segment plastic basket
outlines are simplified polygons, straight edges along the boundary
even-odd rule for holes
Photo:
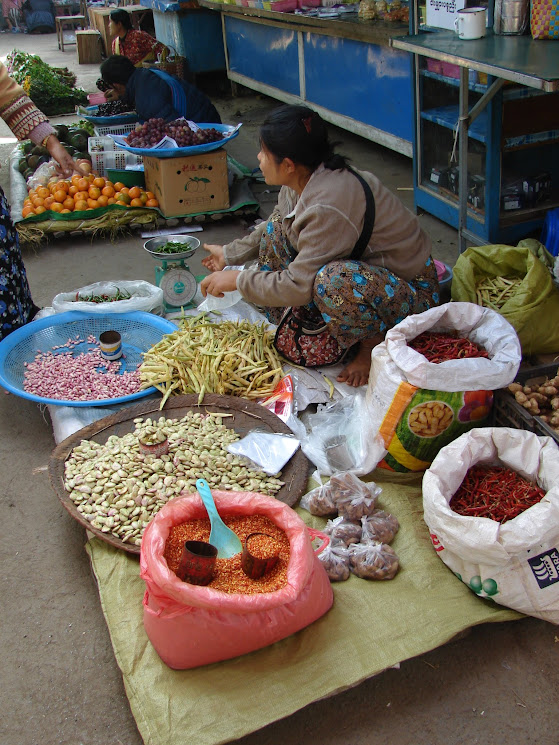
[[[113,151],[91,152],[92,166],[92,170],[100,176],[107,177],[109,169],[124,170],[129,165],[137,165],[143,163],[143,157],[120,150]]]
[[[88,139],[88,151],[90,154],[94,152],[114,151],[117,150],[117,147],[114,140],[108,136],[90,136]]]
[[[166,61],[155,63],[151,66],[181,79],[185,77],[188,70],[188,62],[186,58],[177,54],[167,57]]]
[[[98,106],[90,106],[85,108],[85,110],[80,107],[77,112],[80,115],[95,126],[99,125],[106,126],[118,126],[126,124],[138,122],[139,117],[135,111],[126,113],[108,116],[98,116]]]
[[[0,385],[16,395],[40,403],[76,407],[113,405],[145,397],[157,391],[153,387],[131,394],[110,399],[79,401],[46,398],[24,391],[24,379],[25,363],[34,361],[38,351],[53,351],[54,347],[66,345],[70,338],[86,339],[90,334],[98,338],[100,333],[107,330],[116,330],[121,334],[124,355],[121,367],[122,372],[135,370],[143,359],[143,353],[159,342],[164,335],[176,331],[176,324],[152,314],[140,311],[118,314],[96,315],[75,311],[71,311],[33,321],[17,329],[0,342]],[[91,349],[92,345],[84,341],[73,348],[76,355]]]
[[[94,125],[94,132],[96,136],[102,136],[108,134],[121,135],[125,135],[129,133],[135,129],[137,123],[128,123],[130,124],[112,125],[98,126]]]
[[[533,415],[518,403],[510,392],[504,388],[495,392],[493,411],[493,426],[501,426],[527,430],[541,436],[550,436],[559,444],[559,434],[538,417]],[[524,369],[519,371],[515,381],[523,385],[533,380],[556,377],[558,366],[557,362]]]

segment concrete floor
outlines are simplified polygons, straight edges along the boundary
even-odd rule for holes
[[[85,551],[83,529],[69,517],[52,491],[46,468],[55,441],[48,413],[30,401],[0,393],[0,463],[3,487],[0,493],[1,627],[0,745],[138,745],[142,743],[129,707]],[[557,745],[559,741],[559,710],[557,706],[559,631],[551,624],[528,618],[519,621],[475,627],[465,636],[328,699],[316,703],[239,741],[236,745],[306,745],[313,741],[328,745],[507,745]],[[54,295],[102,279],[154,279],[154,261],[141,249],[142,239],[136,234],[122,236],[116,241],[65,238],[23,252],[35,303],[49,306]],[[228,95],[228,86],[212,82],[212,95],[225,123],[244,122],[240,136],[227,147],[232,156],[251,168],[256,166],[257,128],[264,114],[278,102],[245,90],[235,100]],[[357,165],[375,171],[408,207],[413,207],[411,161],[339,129],[334,134]],[[98,65],[78,65],[74,46],[58,52],[55,34],[40,36],[0,34],[0,59],[16,45],[22,50],[38,54],[53,66],[67,66],[78,74],[78,84],[93,93]],[[452,265],[457,257],[456,232],[427,214],[420,219],[434,241],[434,256]],[[238,219],[204,224],[203,242],[219,243],[243,234],[248,224]],[[9,194],[8,156],[16,142],[0,120],[0,183]],[[257,189],[264,217],[275,197],[262,186]],[[189,266],[198,274],[200,255]],[[63,117],[52,122],[66,122],[76,117]],[[194,745],[185,734],[184,745]]]

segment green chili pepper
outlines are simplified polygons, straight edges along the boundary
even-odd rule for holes
[[[76,294],[76,301],[99,303],[112,302],[129,299],[133,296],[126,290],[122,290],[117,287],[115,287],[116,292],[114,296],[110,296],[106,294],[102,295],[82,295]]]

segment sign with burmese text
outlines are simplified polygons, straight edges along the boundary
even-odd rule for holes
[[[426,0],[426,24],[429,26],[454,30],[454,23],[457,11],[463,9],[466,3],[465,0]]]

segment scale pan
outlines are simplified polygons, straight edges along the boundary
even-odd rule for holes
[[[194,236],[188,235],[170,235],[152,238],[145,242],[143,248],[156,259],[168,261],[180,260],[191,257],[200,245],[200,240]],[[167,243],[180,243],[184,244],[184,251],[169,253],[160,251]]]

